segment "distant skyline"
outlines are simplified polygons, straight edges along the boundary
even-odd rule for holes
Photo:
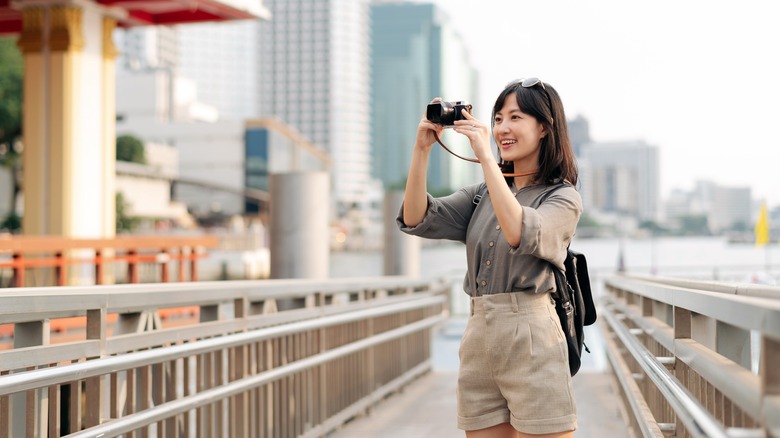
[[[501,0],[482,0],[477,8],[472,0],[432,0],[449,15],[470,50],[471,57],[479,73],[481,98],[475,104],[475,115],[488,122],[493,101],[507,82],[518,77],[536,76],[556,87],[563,100],[569,119],[581,114],[588,120],[593,141],[644,140],[660,149],[661,191],[664,201],[672,189],[692,190],[696,180],[709,180],[722,185],[751,188],[754,200],[766,199],[771,207],[780,204],[780,143],[776,127],[780,121],[780,66],[776,59],[780,32],[778,3],[755,0],[740,1],[666,0],[639,3],[616,0],[553,0],[541,2],[508,2]],[[441,96],[452,101],[459,96]]]

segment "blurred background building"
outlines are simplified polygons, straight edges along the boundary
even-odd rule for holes
[[[371,50],[372,58],[371,93],[372,113],[372,174],[383,182],[384,188],[403,189],[405,183],[419,121],[432,97],[439,96],[446,100],[477,101],[477,75],[463,41],[441,9],[432,4],[424,4],[395,2],[375,4],[371,7],[372,39]],[[437,145],[432,151],[428,171],[428,187],[432,192],[447,193],[477,181],[481,174],[479,166],[452,156]],[[463,155],[471,157],[469,144],[463,137],[448,131],[442,137],[443,142]]]

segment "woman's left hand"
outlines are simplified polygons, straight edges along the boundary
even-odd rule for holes
[[[493,159],[490,149],[490,128],[475,118],[467,111],[463,108],[462,113],[466,120],[456,120],[454,123],[454,131],[464,135],[470,140],[471,146],[477,159],[481,161]]]

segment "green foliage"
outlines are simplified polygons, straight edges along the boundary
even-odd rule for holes
[[[117,138],[116,143],[116,159],[120,161],[132,162],[141,164],[145,164],[146,162],[144,145],[142,141],[136,137],[131,135],[122,135]]]
[[[579,219],[577,226],[579,228],[600,228],[601,224],[594,218],[586,213],[583,213]]]
[[[0,231],[7,231],[15,234],[21,232],[22,222],[22,218],[14,212],[10,212],[6,217],[0,224]]]
[[[2,37],[0,41],[0,144],[5,144],[8,152],[15,153],[10,145],[21,135],[22,115],[23,65],[23,59],[14,38]]]
[[[662,226],[658,223],[654,221],[650,220],[645,220],[640,223],[639,226],[640,229],[644,229],[649,231],[655,235],[662,235],[669,234],[670,230]]]
[[[709,229],[707,216],[703,215],[686,215],[678,218],[680,225],[680,233],[683,235],[710,235],[711,233]]]
[[[140,221],[139,218],[131,217],[126,214],[126,209],[127,205],[124,199],[124,195],[119,191],[116,195],[116,233],[129,232],[134,230],[138,225]]]

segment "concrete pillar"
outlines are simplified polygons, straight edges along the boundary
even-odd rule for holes
[[[292,172],[294,173],[271,174],[269,179],[270,199],[270,235],[271,279],[287,278],[327,278],[329,274],[329,224],[330,186],[328,173],[323,172]]]
[[[109,10],[92,1],[22,3],[23,28],[18,44],[23,53],[25,66],[24,81],[23,151],[24,159],[23,184],[25,193],[23,232],[29,235],[55,235],[69,237],[98,238],[114,237],[115,231],[114,210],[115,109],[114,98],[115,92],[114,59],[117,53],[111,38],[111,32],[115,26]]]
[[[384,221],[384,275],[403,275],[416,277],[420,275],[420,253],[421,243],[420,238],[402,233],[397,227],[396,218],[403,201],[404,193],[397,191],[395,192],[387,192],[384,199],[383,213]]]

